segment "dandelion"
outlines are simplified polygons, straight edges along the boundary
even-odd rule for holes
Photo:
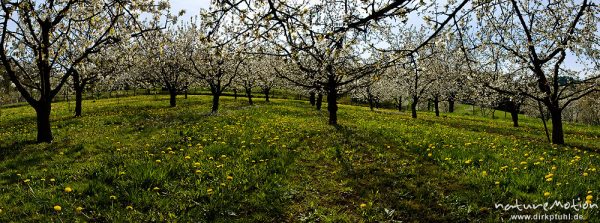
[[[520,162],[521,165],[526,165],[528,163],[525,161]]]
[[[29,179],[26,179],[22,182],[27,183],[28,183],[32,180]]]
[[[52,178],[51,177],[50,182],[55,182],[55,180],[56,179]]]
[[[430,157],[432,156],[432,153],[428,153],[427,156]]]
[[[56,205],[52,208],[56,211],[59,212],[62,210],[62,207],[58,205]]]
[[[114,195],[112,195],[108,197],[112,200],[116,200],[118,198]]]
[[[463,163],[468,164],[469,164],[473,161],[469,159],[470,160],[467,160]]]
[[[550,178],[545,179],[547,180],[545,181],[550,182],[554,179],[550,177]]]
[[[63,190],[67,193],[68,193],[72,192],[72,188],[71,187],[67,187]]]
[[[196,162],[192,165],[195,167],[199,167],[201,164],[198,162]]]
[[[500,183],[501,182],[497,181],[496,180],[495,185],[500,185]]]
[[[127,174],[123,171],[119,172],[119,175],[123,175]]]
[[[210,194],[213,194],[213,189],[209,188],[208,190],[207,188],[207,192],[210,196]]]
[[[366,208],[367,206],[365,203],[361,203],[360,206],[360,208]]]
[[[231,181],[232,179],[233,181],[233,177],[231,176],[227,176],[226,179]]]
[[[195,171],[196,174],[200,174],[201,172],[201,170],[195,170]]]
[[[158,187],[154,187],[153,190],[155,191],[159,191],[161,189]]]
[[[192,158],[190,156],[186,156],[185,155],[184,159],[188,160]]]
[[[161,160],[158,159],[154,161],[157,163],[158,164],[162,163],[161,162]]]
[[[129,206],[126,206],[126,210],[133,210],[133,207],[131,205],[127,205]]]
[[[556,166],[552,166],[551,168],[552,170],[556,170],[558,168]]]
[[[79,206],[80,207],[78,207],[74,210],[78,213],[81,213],[83,210],[83,208]]]
[[[587,177],[589,174],[586,172],[584,172],[583,175],[585,177]]]
[[[482,173],[482,177],[483,175],[484,177],[488,175],[487,171],[482,171],[481,175]]]
[[[544,196],[546,197],[548,197],[552,194],[549,192],[544,192]]]

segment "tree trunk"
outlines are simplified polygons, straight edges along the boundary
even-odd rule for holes
[[[266,102],[270,102],[270,88],[265,88],[263,91],[265,95],[265,100]]]
[[[338,109],[337,102],[337,92],[336,83],[331,81],[330,79],[330,83],[328,83],[328,91],[327,98],[329,117],[329,124],[332,125],[337,125],[337,113]]]
[[[400,97],[402,96],[398,97],[398,107],[397,107],[399,111],[402,111],[402,97]]]
[[[316,104],[316,109],[320,111],[322,106],[322,101],[323,97],[322,93],[318,93]]]
[[[412,118],[417,118],[417,110],[416,110],[418,102],[418,98],[417,96],[413,96],[413,102],[412,100],[411,106]]]
[[[248,101],[250,105],[253,105],[252,96],[252,89],[250,88],[245,88],[246,96],[247,94]]]
[[[439,96],[435,96],[434,99],[434,106],[436,117],[439,117]]]
[[[315,96],[315,92],[310,92],[309,95],[310,95],[309,97],[309,101],[311,105],[311,106],[315,106],[316,101],[314,100],[316,100]]]
[[[237,89],[232,90],[234,91],[234,98],[236,101],[238,97],[237,90]]]
[[[218,111],[219,107],[219,103],[220,93],[213,92],[212,108],[211,112],[212,114],[216,114]]]
[[[428,112],[431,111],[431,99],[427,99],[427,110]]]
[[[559,108],[550,106],[552,107],[549,108],[550,110],[552,122],[552,143],[561,145],[564,144],[564,137],[562,121],[562,116],[561,111]]]
[[[515,127],[519,127],[518,120],[518,114],[519,114],[517,110],[516,109],[512,109],[514,110],[511,110],[511,117],[513,122],[513,126]]]
[[[82,115],[82,108],[83,92],[83,88],[75,87],[76,100],[75,105],[75,117],[81,117]]]
[[[455,102],[453,97],[450,97],[448,100],[448,106],[449,104],[448,111],[449,113],[453,113],[454,112]]]
[[[37,118],[37,142],[40,143],[46,142],[48,143],[52,142],[53,138],[51,130],[50,120],[51,108],[51,104],[48,102],[40,102],[40,104],[36,107],[35,107]]]
[[[368,98],[368,102],[370,110],[373,111],[374,109],[374,104],[373,99],[369,94]]]
[[[177,91],[175,90],[169,90],[170,100],[170,107],[176,107],[176,101]]]

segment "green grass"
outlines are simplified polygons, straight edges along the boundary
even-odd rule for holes
[[[537,203],[556,200],[586,199],[589,190],[595,204],[600,190],[600,178],[596,169],[600,167],[600,127],[565,124],[567,146],[548,145],[539,120],[522,116],[520,128],[513,128],[510,119],[497,112],[495,119],[471,115],[467,106],[459,106],[454,114],[444,114],[440,117],[424,112],[414,121],[409,114],[392,110],[370,111],[364,107],[341,105],[339,114],[341,127],[327,126],[327,111],[315,111],[304,101],[278,100],[266,104],[258,99],[255,106],[246,106],[246,100],[223,97],[221,113],[210,117],[210,96],[190,96],[188,100],[179,99],[177,108],[168,108],[168,96],[139,96],[84,102],[84,117],[72,118],[73,105],[63,102],[54,104],[52,117],[55,142],[51,144],[34,144],[31,140],[35,138],[35,112],[28,106],[2,108],[0,115],[0,221],[72,222],[76,221],[131,222],[161,221],[176,222],[203,221],[230,222],[367,222],[396,220],[406,222],[445,222],[496,221],[520,212],[497,210],[494,203]],[[592,222],[598,222],[600,217],[598,208],[578,211],[554,211],[561,213],[582,214]],[[61,211],[54,211],[55,204],[61,206]],[[65,192],[66,187],[72,188],[73,192]],[[546,179],[552,172],[552,182]],[[523,213],[540,213],[530,210]]]

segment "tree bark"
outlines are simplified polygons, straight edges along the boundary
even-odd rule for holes
[[[368,102],[370,110],[373,111],[374,109],[374,104],[373,99],[369,94],[368,98]]]
[[[248,100],[249,105],[253,105],[252,96],[252,89],[250,88],[245,88],[245,90]]]
[[[400,97],[402,96],[398,97],[398,107],[397,107],[399,111],[402,111],[402,97]]]
[[[448,106],[449,104],[448,111],[449,113],[453,113],[455,109],[454,110],[455,106],[455,101],[453,97],[449,97],[448,100]]]
[[[561,145],[564,144],[564,137],[562,121],[562,116],[560,108],[558,108],[554,106],[550,106],[550,110],[552,122],[552,143]]]
[[[331,80],[328,84],[328,91],[327,98],[329,117],[329,124],[332,125],[337,125],[337,113],[338,109],[337,102],[337,90],[336,83]]]
[[[519,127],[518,120],[518,116],[519,112],[515,109],[514,109],[512,110],[511,111],[511,117],[513,122],[513,126],[515,127]]]
[[[322,106],[322,101],[323,97],[322,93],[318,93],[316,104],[316,109],[320,111]]]
[[[237,89],[232,90],[234,91],[234,98],[236,101],[238,97],[237,90]]]
[[[75,109],[75,117],[81,117],[82,115],[82,108],[83,92],[83,88],[79,89],[76,86],[75,91],[76,96]]]
[[[220,93],[215,93],[214,91],[213,95],[212,106],[211,112],[212,114],[216,114],[218,111],[219,107],[219,103]]]
[[[309,93],[310,97],[309,95],[309,101],[311,105],[311,106],[315,106],[316,101],[314,100],[316,100],[315,96],[315,92],[310,91],[312,92]]]
[[[267,88],[263,89],[263,91],[265,95],[265,100],[266,102],[270,102],[270,88]]]
[[[176,107],[176,101],[177,91],[175,90],[169,90],[170,100],[170,107]]]
[[[439,117],[439,96],[435,96],[434,99],[434,106],[436,117]]]
[[[417,110],[416,110],[418,102],[418,98],[417,96],[413,96],[413,100],[411,104],[412,119],[413,118],[417,119]]]
[[[37,141],[38,143],[42,143],[44,142],[48,143],[52,142],[53,138],[51,130],[50,120],[51,108],[51,103],[49,102],[40,102],[40,103],[35,109],[37,117]]]

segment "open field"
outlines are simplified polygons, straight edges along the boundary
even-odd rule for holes
[[[177,108],[169,108],[167,96],[139,96],[84,102],[84,117],[72,118],[73,105],[63,102],[54,104],[52,116],[55,143],[35,145],[35,113],[30,106],[4,108],[0,109],[0,222],[21,221],[59,222],[90,221],[122,222],[161,221],[178,222],[201,221],[232,222],[366,222],[395,220],[406,222],[460,222],[505,220],[515,213],[541,213],[531,210],[522,212],[497,210],[494,204],[539,203],[557,200],[566,202],[575,201],[597,203],[600,190],[600,127],[565,124],[566,146],[548,145],[540,120],[521,117],[521,127],[513,128],[510,120],[499,113],[497,119],[471,116],[469,106],[460,106],[455,113],[436,117],[430,113],[419,113],[419,119],[411,119],[409,113],[386,110],[371,112],[365,107],[340,105],[340,127],[327,126],[327,111],[314,111],[307,102],[277,99],[268,104],[257,98],[254,106],[246,106],[246,100],[223,97],[220,115],[210,116],[210,96],[194,96],[179,100]],[[581,214],[592,222],[600,222],[600,212],[597,208],[577,211],[557,210],[549,213]]]

